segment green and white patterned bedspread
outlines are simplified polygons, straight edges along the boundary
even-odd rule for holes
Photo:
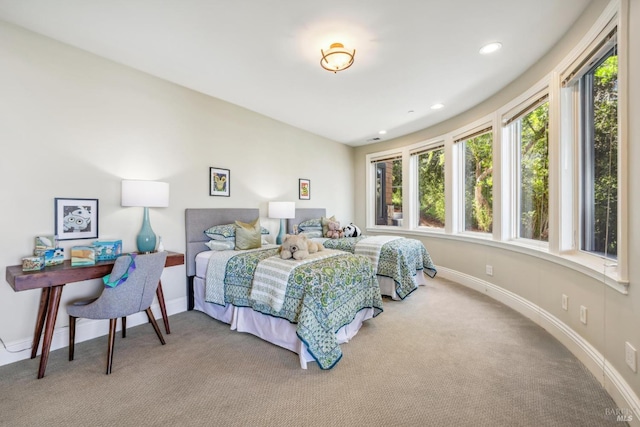
[[[334,256],[298,266],[289,277],[283,307],[277,313],[269,305],[258,303],[250,299],[251,287],[254,273],[260,261],[272,256],[277,256],[277,248],[238,253],[226,260],[224,284],[224,300],[226,304],[232,304],[238,307],[249,307],[261,313],[285,319],[297,325],[297,335],[307,346],[309,352],[316,360],[322,369],[330,369],[339,361],[342,355],[335,333],[343,326],[351,322],[361,309],[374,308],[374,317],[383,311],[380,292],[371,263],[366,257],[345,252]],[[205,296],[206,301],[213,302],[216,296],[212,285],[207,282]]]
[[[392,278],[396,285],[396,292],[402,300],[417,288],[413,278],[418,271],[422,271],[430,277],[434,278],[437,272],[430,256],[423,244],[418,239],[399,238],[386,243],[381,248],[377,271],[378,275]],[[370,237],[364,235],[356,237],[348,237],[336,239],[321,239],[325,248],[342,250],[347,252],[355,253],[357,243]]]

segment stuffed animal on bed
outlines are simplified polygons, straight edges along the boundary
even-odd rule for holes
[[[321,251],[325,248],[321,245],[308,239],[304,234],[294,235],[286,234],[284,239],[279,249],[280,257],[283,259],[288,259],[292,258],[296,260],[300,260],[304,259],[313,253]]]
[[[337,221],[328,221],[327,226],[328,229],[326,234],[325,237],[335,239],[344,237],[344,232],[343,232],[339,222]]]
[[[359,228],[359,227],[352,223],[351,223],[343,228],[344,236],[345,237],[357,237],[361,235],[362,234],[360,229]]]

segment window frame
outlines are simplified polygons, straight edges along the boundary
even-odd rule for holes
[[[552,155],[551,132],[552,121],[551,116],[551,98],[549,84],[549,77],[547,76],[523,94],[504,107],[499,112],[502,138],[500,148],[503,161],[500,166],[503,173],[503,190],[502,194],[503,208],[502,214],[504,219],[502,226],[502,236],[505,241],[511,241],[517,244],[536,248],[548,251],[553,232],[551,224],[552,208],[551,182],[553,173],[551,159]],[[520,140],[521,136],[514,124],[516,122],[520,123],[520,119],[545,103],[548,103],[549,115],[549,130],[548,139],[549,161],[549,238],[545,241],[520,237],[520,193],[521,181],[520,142],[516,147],[516,142]]]
[[[411,196],[410,207],[412,214],[410,217],[410,228],[414,229],[439,233],[443,233],[447,228],[448,221],[447,216],[448,207],[447,194],[447,166],[448,160],[447,151],[447,145],[444,138],[437,138],[428,142],[419,144],[411,147],[409,151],[410,163],[410,181],[416,185],[410,187],[408,193]],[[420,217],[420,202],[419,198],[420,190],[418,179],[419,179],[419,164],[418,159],[421,154],[441,149],[444,151],[445,163],[443,168],[445,183],[445,227],[431,227],[419,225]]]

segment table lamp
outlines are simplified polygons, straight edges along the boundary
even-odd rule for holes
[[[269,218],[280,219],[280,228],[279,233],[276,239],[276,244],[281,244],[284,238],[286,227],[285,223],[285,219],[295,218],[295,202],[269,202],[268,207],[268,214]]]
[[[156,236],[151,227],[149,220],[149,207],[169,207],[169,184],[164,182],[135,180],[122,180],[121,206],[126,207],[144,207],[142,228],[137,236],[137,250],[141,253],[149,253],[154,251],[156,246]]]

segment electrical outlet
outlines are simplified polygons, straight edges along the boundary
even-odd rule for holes
[[[629,342],[625,342],[625,361],[626,363],[633,372],[637,372],[636,357],[636,350]]]
[[[566,311],[568,310],[568,296],[564,294],[562,294],[562,309]]]
[[[584,306],[580,306],[580,321],[584,324],[586,325],[587,323],[587,308]]]
[[[486,274],[489,276],[493,276],[493,269],[492,265],[487,264],[486,267]]]

